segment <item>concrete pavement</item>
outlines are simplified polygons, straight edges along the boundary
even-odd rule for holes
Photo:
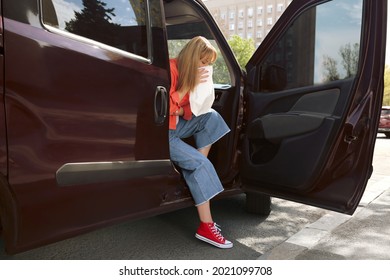
[[[262,255],[258,260],[371,260],[390,260],[390,176],[380,177],[380,180],[371,179],[368,183],[367,188],[358,208],[352,216],[332,212],[323,216],[315,222],[307,226],[271,250]]]

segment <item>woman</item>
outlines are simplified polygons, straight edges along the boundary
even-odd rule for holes
[[[194,90],[199,83],[204,82],[208,75],[205,69],[199,68],[215,62],[217,54],[215,49],[208,40],[202,37],[198,36],[189,41],[179,54],[177,59],[170,59],[171,75],[169,133],[170,153],[171,159],[175,164],[181,168],[183,176],[189,188],[194,200],[199,215],[200,225],[196,233],[196,238],[209,243],[220,248],[230,248],[234,245],[222,236],[220,230],[214,222],[211,213],[209,200],[224,190],[214,167],[207,157],[212,144],[214,143],[230,131],[223,119],[217,112],[211,109],[208,113],[197,116],[192,115],[189,99],[190,92]],[[197,147],[195,148],[181,140],[193,136]]]

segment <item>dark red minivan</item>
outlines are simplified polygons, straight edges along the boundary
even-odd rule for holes
[[[241,69],[220,29],[201,0],[1,0],[0,42],[0,211],[2,234],[7,253],[16,253],[129,219],[146,217],[193,205],[193,201],[180,173],[170,162],[168,146],[168,95],[170,83],[169,58],[174,56],[190,38],[200,34],[209,39],[219,51],[219,57],[214,65],[215,101],[214,107],[223,117],[232,131],[213,147],[210,157],[226,189],[218,198],[246,192],[250,211],[269,212],[270,195],[350,214],[356,209],[372,171],[372,159],[382,100],[386,37],[386,21],[387,1],[355,0],[294,0],[255,52],[245,69]]]

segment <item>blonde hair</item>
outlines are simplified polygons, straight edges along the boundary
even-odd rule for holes
[[[179,73],[177,90],[179,91],[188,92],[194,90],[198,82],[198,72],[199,64],[200,60],[205,59],[209,60],[211,64],[214,63],[217,57],[217,53],[216,50],[207,39],[201,36],[197,36],[190,40],[184,47],[180,52],[177,58],[178,70]]]

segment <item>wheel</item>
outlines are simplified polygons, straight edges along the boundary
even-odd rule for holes
[[[267,195],[259,193],[246,192],[246,211],[251,213],[263,215],[268,215],[271,211],[271,197]]]

